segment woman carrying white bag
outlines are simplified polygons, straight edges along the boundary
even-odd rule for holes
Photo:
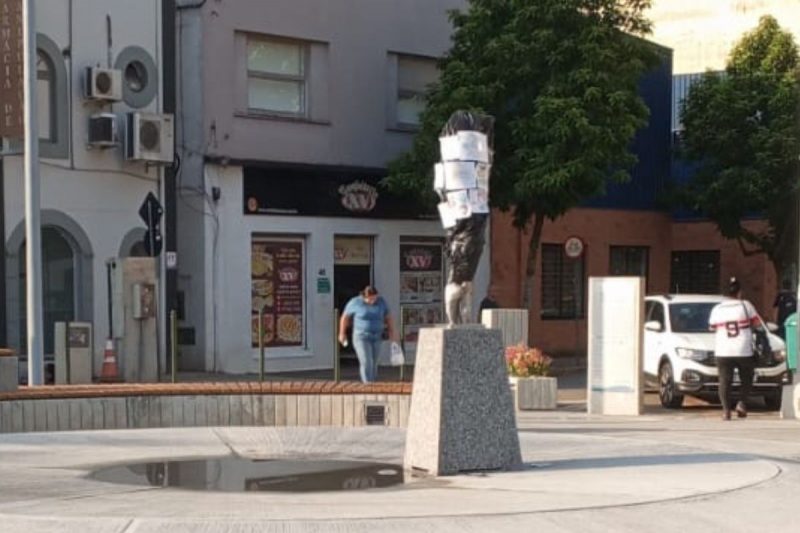
[[[377,381],[378,360],[385,331],[392,343],[392,365],[397,358],[397,351],[402,361],[403,354],[398,344],[391,315],[387,304],[379,295],[377,289],[368,285],[359,295],[351,299],[346,306],[340,320],[339,327],[339,342],[346,347],[347,340],[347,329],[352,326],[352,335],[353,345],[360,364],[360,375],[362,382],[367,383]]]

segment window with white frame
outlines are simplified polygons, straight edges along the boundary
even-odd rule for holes
[[[248,109],[252,112],[296,116],[304,116],[306,112],[306,97],[307,45],[301,42],[260,37],[247,35],[247,87]]]
[[[50,59],[40,51],[37,55],[37,87],[38,123],[38,135],[41,140],[49,141],[53,141],[55,136],[53,114],[55,105],[53,103],[55,95],[54,86],[54,69]]]
[[[397,84],[396,125],[400,126],[413,127],[419,126],[421,114],[426,104],[426,94],[430,85],[438,79],[437,61],[432,58],[426,58],[415,56],[397,55]]]

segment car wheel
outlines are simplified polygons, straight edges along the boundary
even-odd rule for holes
[[[778,392],[764,396],[764,402],[768,410],[780,410],[782,403],[782,393]]]
[[[662,407],[673,409],[679,408],[683,405],[684,396],[678,393],[676,388],[672,366],[669,362],[662,364],[659,370],[659,396]]]

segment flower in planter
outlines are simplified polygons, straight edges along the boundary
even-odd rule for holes
[[[505,356],[509,373],[512,376],[519,377],[548,376],[552,362],[552,358],[546,355],[538,348],[528,347],[522,344],[507,347],[505,351]]]

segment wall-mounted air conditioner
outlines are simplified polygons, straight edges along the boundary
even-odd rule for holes
[[[161,114],[129,113],[127,117],[126,138],[126,159],[131,160],[170,163],[174,161],[174,120],[172,114]]]
[[[96,100],[114,102],[122,100],[122,74],[120,70],[95,67],[87,67],[85,73],[85,97],[90,100]]]

